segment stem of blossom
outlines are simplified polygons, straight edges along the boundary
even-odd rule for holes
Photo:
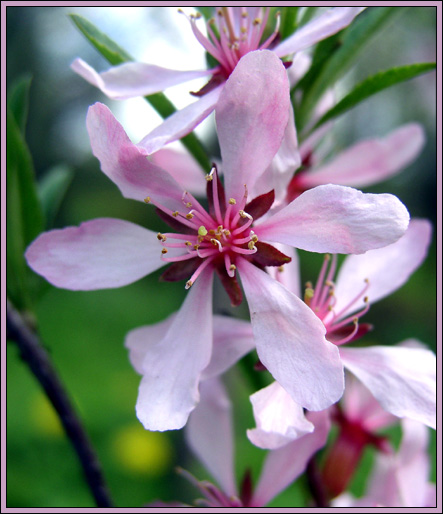
[[[321,478],[314,455],[312,456],[307,465],[306,472],[307,480],[310,491],[316,507],[322,508],[326,508],[330,507],[328,496],[324,485]]]
[[[8,300],[7,305],[7,339],[15,342],[18,346],[23,360],[27,362],[32,372],[40,383],[58,414],[68,437],[71,441],[81,463],[87,483],[98,507],[112,507],[113,504],[103,478],[102,472],[96,455],[68,396],[49,358],[48,354],[39,341],[37,337],[28,327],[21,316]]]

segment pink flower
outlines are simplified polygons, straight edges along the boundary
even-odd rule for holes
[[[220,489],[209,482],[199,482],[187,473],[188,478],[200,488],[206,498],[199,504],[209,507],[263,507],[303,473],[309,460],[326,442],[330,425],[327,412],[310,413],[310,421],[312,425],[312,432],[278,450],[270,451],[267,455],[257,484],[254,488],[250,476],[245,474],[239,491],[237,487],[233,469],[234,453],[231,412],[231,406],[221,381],[211,379],[201,384],[201,401],[191,415],[185,431],[187,442],[198,458],[205,466],[220,486]]]
[[[104,105],[96,104],[89,109],[87,123],[94,155],[100,160],[103,172],[114,181],[126,198],[149,201],[178,233],[158,234],[124,221],[112,219],[92,220],[81,225],[42,234],[27,250],[26,257],[30,266],[54,285],[70,289],[85,290],[123,286],[169,263],[173,265],[163,274],[166,280],[187,279],[188,297],[166,332],[149,349],[150,365],[145,368],[138,406],[138,416],[146,428],[156,430],[182,428],[199,399],[198,384],[203,371],[210,363],[212,332],[212,275],[217,272],[235,304],[241,301],[241,290],[236,278],[239,272],[250,310],[255,343],[261,360],[297,403],[311,410],[322,410],[339,399],[343,390],[343,371],[337,347],[325,340],[325,326],[308,306],[260,268],[288,263],[289,258],[269,243],[282,243],[317,252],[358,253],[389,244],[401,237],[407,228],[409,216],[403,204],[391,195],[370,195],[347,187],[328,185],[310,190],[276,214],[259,223],[254,222],[272,205],[272,192],[247,203],[247,188],[267,167],[279,148],[285,132],[289,109],[288,79],[281,61],[269,50],[248,53],[238,64],[228,80],[216,108],[216,120],[224,171],[225,195],[215,170],[208,177],[209,212],[166,172],[146,159],[146,152],[131,142],[120,125]]]
[[[436,493],[435,484],[429,482],[430,464],[427,449],[429,435],[427,427],[416,421],[405,419],[402,423],[403,435],[400,447],[396,454],[378,454],[370,479],[367,494],[362,498],[353,498],[350,494],[345,493],[335,499],[333,503],[333,507],[436,507]]]
[[[178,139],[189,133],[215,109],[226,82],[242,58],[252,51],[269,48],[278,34],[278,22],[274,32],[266,41],[262,41],[263,33],[269,13],[269,8],[253,7],[222,7],[217,9],[216,19],[207,23],[207,38],[200,32],[196,22],[200,15],[190,17],[192,31],[205,50],[214,57],[218,64],[215,68],[201,71],[178,71],[143,63],[126,63],[99,74],[81,59],[76,59],[71,66],[83,78],[98,88],[109,97],[115,99],[123,99],[154,94],[175,85],[197,78],[206,76],[211,77],[208,84],[195,94],[198,100],[174,114],[144,138],[139,144],[143,148],[150,154],[155,152],[168,143]],[[294,34],[272,48],[273,52],[279,57],[292,55],[334,34],[348,25],[365,8],[357,7],[340,7],[330,9],[317,17],[298,30]],[[217,25],[219,36],[215,36],[212,25]]]

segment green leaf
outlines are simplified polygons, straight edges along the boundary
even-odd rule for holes
[[[297,14],[301,15],[299,16],[298,25],[296,26],[300,27],[306,24],[313,18],[316,13],[318,9],[318,7],[303,7],[301,11]]]
[[[59,209],[62,200],[73,178],[74,173],[70,168],[62,164],[61,164],[50,169],[38,183],[38,194],[45,217],[46,221],[46,229],[52,228],[55,217]]]
[[[279,30],[282,41],[283,40],[292,35],[295,31],[297,27],[297,16],[299,11],[299,7],[283,7],[279,9],[281,13],[280,24],[280,28]]]
[[[84,35],[99,52],[102,56],[106,58],[111,65],[117,65],[134,60],[130,55],[106,35],[85,18],[74,13],[69,15],[75,24]],[[211,163],[202,144],[195,134],[191,133],[180,140],[182,143],[200,164],[204,170],[210,171]],[[164,119],[168,117],[176,112],[176,108],[164,94],[160,92],[144,97],[160,115]]]
[[[8,278],[7,285],[8,295],[18,308],[30,307],[31,289],[31,270],[27,267],[24,257],[24,252],[29,243],[42,231],[44,226],[42,210],[37,196],[35,179],[31,155],[23,138],[14,116],[8,107],[7,112],[7,258]]]
[[[303,97],[300,109],[298,113],[298,125],[301,130],[306,124],[319,100],[326,91],[330,87],[347,72],[356,61],[359,54],[379,31],[392,21],[394,17],[403,12],[404,9],[397,7],[374,7],[359,15],[349,27],[319,44],[315,53],[311,69],[298,85],[296,89],[303,89]]]
[[[380,72],[366,79],[355,87],[355,88],[332,108],[316,123],[311,132],[326,122],[344,113],[369,97],[387,88],[418,76],[422,74],[435,69],[436,63],[419,63],[390,69],[390,70]]]
[[[207,21],[213,17],[215,12],[215,8],[214,7],[204,6],[195,6],[196,11],[198,11],[205,19]]]
[[[27,121],[29,102],[29,93],[32,79],[32,75],[27,75],[14,83],[9,90],[8,99],[8,106],[15,119],[16,122],[22,134],[24,135]]]

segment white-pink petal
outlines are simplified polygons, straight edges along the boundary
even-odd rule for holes
[[[368,250],[385,246],[398,240],[406,231],[409,221],[409,213],[399,199],[389,194],[368,194],[349,187],[334,185],[323,185],[306,191],[284,208],[265,220],[254,225],[254,230],[260,240],[283,243],[304,250],[322,253],[363,253]]]
[[[272,277],[283,285],[298,297],[301,298],[301,285],[300,281],[301,277],[300,272],[299,259],[298,254],[294,248],[276,243],[274,246],[281,252],[291,258],[291,261],[281,267],[267,267],[266,270],[269,274]]]
[[[107,218],[100,218],[82,223],[80,226],[53,230],[42,234],[26,249],[25,257],[30,267],[52,284],[58,287],[73,290],[91,290],[120,287],[131,283],[149,274],[165,264],[161,259],[161,249],[155,233],[137,225],[123,220]]]
[[[264,449],[277,449],[302,436],[313,431],[315,427],[305,418],[303,409],[300,405],[295,403],[289,395],[277,382],[273,383],[250,396],[250,400],[253,406],[254,417],[256,424],[256,428],[247,430],[247,435],[249,439],[254,445]]]
[[[295,31],[293,35],[282,41],[274,50],[279,57],[283,57],[294,53],[304,49],[336,33],[350,24],[353,20],[366,7],[336,7],[329,10],[314,19],[299,29]]]
[[[199,403],[190,416],[185,429],[185,434],[187,442],[196,455],[209,471],[219,484],[224,492],[229,496],[237,495],[233,467],[233,433],[231,409],[231,404],[221,380],[211,379],[203,382],[200,386],[201,399]]]
[[[374,346],[362,348],[352,348],[340,347],[340,353],[344,366],[350,371],[368,388],[384,409],[399,417],[405,417],[419,421],[433,428],[436,426],[436,359],[434,354],[429,350],[418,348],[410,348],[399,346],[391,347]]]
[[[282,63],[273,52],[266,50],[247,53],[239,62],[227,81],[216,108],[216,121],[224,172],[226,195],[240,201],[245,191],[245,184],[252,189],[255,181],[269,165],[272,159],[279,149],[283,139],[288,121],[290,103],[289,98],[289,84],[286,71]]]
[[[89,108],[87,118],[87,127],[89,134],[93,153],[100,161],[102,171],[118,186],[124,197],[142,201],[148,196],[172,210],[180,210],[183,206],[182,196],[184,191],[175,180],[166,172],[148,160],[145,154],[131,142],[123,128],[105,105],[97,103]]]
[[[140,385],[136,408],[137,416],[146,429],[162,431],[182,428],[186,423],[189,415],[199,401],[198,387],[202,371],[209,363],[212,345],[212,278],[213,270],[206,268],[187,294],[185,301],[163,338],[158,341],[153,341],[146,353],[143,369],[143,377]]]
[[[362,187],[374,184],[386,179],[399,172],[416,158],[423,147],[425,140],[423,128],[418,124],[412,123],[400,127],[383,138],[371,139],[361,141],[343,151],[327,163],[300,176],[300,182],[304,187],[309,188],[328,183],[357,187]]]
[[[266,458],[263,469],[252,500],[251,504],[259,507],[264,506],[283,490],[305,471],[308,462],[315,453],[326,444],[327,439],[330,427],[330,422],[327,410],[320,412],[312,412],[308,413],[307,417],[314,425],[314,431],[292,442],[281,448],[269,452]]]
[[[237,263],[249,307],[253,331],[259,358],[272,375],[297,403],[310,410],[322,410],[339,400],[343,392],[344,384],[344,374],[337,347],[325,340],[325,326],[306,304],[269,275],[243,259]]]
[[[246,354],[255,348],[255,344],[252,331],[252,327],[250,323],[242,320],[224,316],[215,315],[213,319],[213,348],[210,362],[203,372],[202,379],[210,378],[222,374],[237,362],[241,358]]]
[[[335,287],[335,296],[337,300],[334,310],[338,312],[347,306],[365,285],[365,280],[369,279],[369,287],[366,293],[371,304],[389,295],[405,284],[413,272],[421,265],[427,254],[432,234],[432,226],[430,222],[424,219],[412,219],[404,236],[394,243],[385,247],[369,251],[362,255],[352,255],[347,257],[343,263],[337,276]],[[364,306],[364,299],[362,298],[354,303],[347,313],[355,312]]]
[[[216,104],[223,89],[223,84],[182,109],[177,111],[166,119],[139,142],[137,146],[150,155],[164,147],[164,146],[185,136],[189,133],[214,110]]]
[[[71,65],[71,68],[84,79],[99,89],[111,99],[120,100],[142,96],[147,96],[158,92],[162,92],[169,87],[185,82],[210,75],[213,71],[209,70],[183,71],[173,70],[154,65],[144,63],[130,62],[113,67],[104,72],[98,73],[82,59],[76,58]]]

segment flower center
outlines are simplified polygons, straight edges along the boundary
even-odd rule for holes
[[[198,13],[188,17],[193,33],[208,53],[218,61],[220,68],[214,74],[220,73],[227,79],[238,62],[245,54],[251,51],[268,48],[277,36],[279,27],[279,13],[277,13],[277,20],[274,32],[261,44],[261,41],[269,15],[269,7],[264,9],[255,7],[250,8],[242,7],[221,7],[216,9],[216,17],[209,20],[206,25],[208,36],[204,36],[198,28],[196,22],[202,16]],[[179,12],[184,13],[179,8]]]
[[[314,289],[312,283],[308,282],[305,289],[304,301],[322,321],[327,331],[326,338],[331,342],[337,345],[347,343],[363,336],[370,328],[368,324],[359,325],[359,318],[365,314],[369,309],[369,304],[368,297],[364,296],[369,288],[369,280],[365,278],[364,285],[354,298],[343,308],[337,313],[334,308],[336,304],[335,287],[332,281],[335,273],[337,257],[335,256],[326,255]],[[349,316],[346,315],[361,298],[364,298],[365,305],[363,309]]]

